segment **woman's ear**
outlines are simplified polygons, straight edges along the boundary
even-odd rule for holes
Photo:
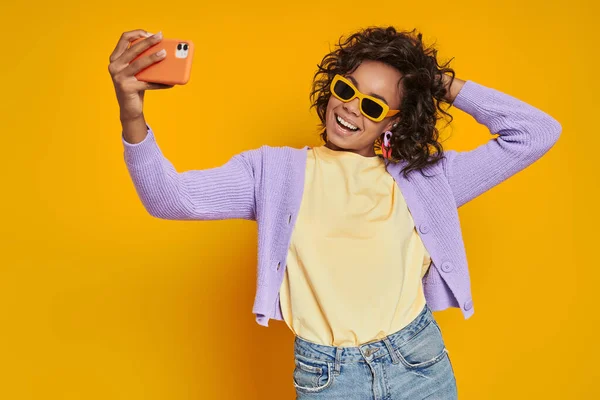
[[[385,127],[384,132],[392,129],[397,127],[398,123],[398,120],[392,120],[388,122],[388,123]]]

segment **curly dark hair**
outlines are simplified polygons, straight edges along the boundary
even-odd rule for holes
[[[420,170],[439,161],[443,156],[443,146],[438,142],[439,134],[436,121],[449,116],[448,125],[454,118],[441,107],[443,103],[449,104],[444,98],[447,92],[441,74],[448,74],[454,81],[455,71],[447,66],[451,60],[442,65],[438,63],[436,49],[432,46],[428,47],[423,44],[421,32],[415,35],[416,29],[409,31],[397,31],[393,26],[385,27],[369,27],[352,34],[344,42],[340,36],[336,49],[323,57],[314,76],[310,95],[311,109],[315,107],[321,122],[319,126],[323,130],[320,135],[323,141],[327,142],[326,121],[325,114],[331,94],[330,85],[336,74],[346,74],[352,72],[365,60],[370,60],[383,62],[395,68],[402,74],[401,83],[402,96],[398,123],[396,127],[391,129],[393,134],[390,140],[392,150],[389,162],[408,161],[403,171],[405,178],[411,170]],[[381,151],[382,135],[374,142],[374,150]],[[436,150],[435,155],[431,158],[431,147]]]

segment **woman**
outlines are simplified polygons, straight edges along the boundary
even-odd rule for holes
[[[143,91],[169,87],[136,81],[134,74],[161,59],[160,53],[130,63],[138,54],[162,39],[140,30],[124,33],[110,59],[110,70],[120,106],[125,161],[141,201],[152,216],[172,220],[241,218],[258,221],[258,263],[257,290],[253,310],[258,323],[267,327],[269,319],[284,320],[295,334],[293,382],[299,399],[457,399],[456,379],[440,329],[431,312],[452,307],[460,308],[466,319],[474,313],[466,256],[456,209],[535,162],[553,146],[561,132],[561,125],[547,114],[511,96],[476,83],[455,78],[453,69],[438,63],[436,50],[423,44],[421,34],[375,27],[355,32],[324,57],[315,75],[311,97],[322,124],[323,146],[298,148],[265,146],[234,155],[222,167],[178,173],[161,152],[143,114]],[[435,121],[448,114],[441,105],[453,105],[471,115],[498,137],[471,151],[442,150]],[[128,48],[130,41],[145,36],[149,38]]]

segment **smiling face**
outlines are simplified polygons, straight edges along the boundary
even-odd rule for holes
[[[343,102],[332,95],[329,100],[326,112],[327,147],[333,150],[347,150],[368,157],[376,156],[373,146],[377,138],[384,132],[392,128],[393,123],[398,121],[399,115],[385,118],[379,122],[374,122],[362,114],[360,110],[360,99],[356,98],[349,102]],[[398,70],[384,63],[378,61],[364,60],[353,72],[343,75],[354,84],[360,92],[384,100],[391,109],[399,109],[401,98],[400,80],[402,76]],[[345,121],[345,125],[349,124],[359,129],[354,131],[344,125],[344,121],[340,123],[338,117]]]

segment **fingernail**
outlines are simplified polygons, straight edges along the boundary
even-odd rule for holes
[[[146,32],[145,35],[147,37],[149,37],[153,35],[152,33],[148,32]]]
[[[164,49],[160,50],[160,51],[156,53],[159,57],[161,57],[165,55],[166,55],[166,51],[167,50]]]
[[[162,31],[160,31],[154,35],[157,39],[163,38],[162,37]]]

